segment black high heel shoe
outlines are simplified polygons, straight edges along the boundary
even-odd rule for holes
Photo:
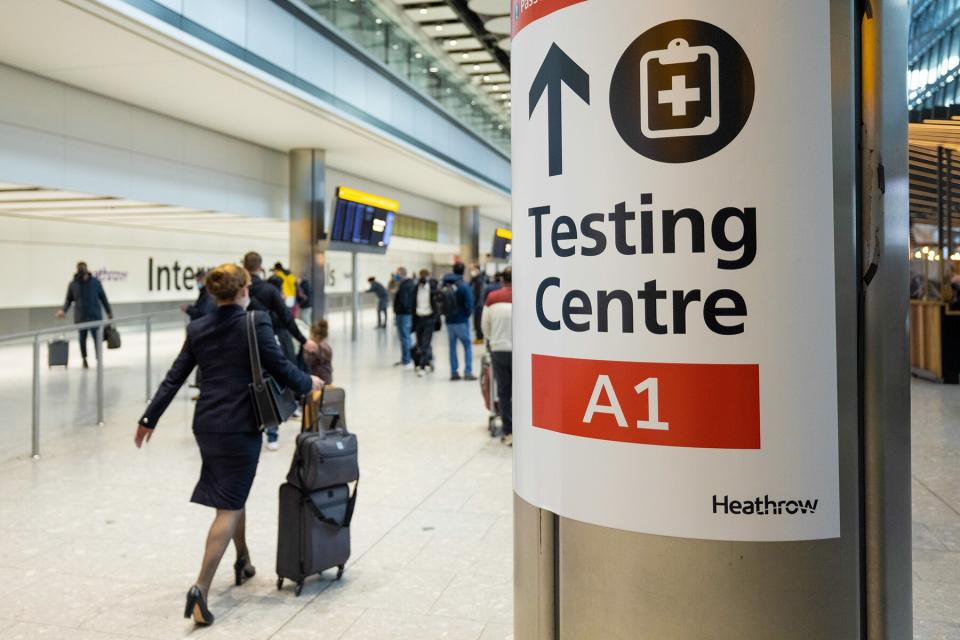
[[[214,621],[214,616],[207,607],[206,601],[203,594],[195,584],[189,590],[186,597],[186,604],[184,614],[184,618],[189,618],[192,616],[196,624],[204,626],[212,625]]]
[[[241,586],[244,581],[256,575],[256,568],[250,563],[249,558],[240,558],[234,563],[235,583],[236,586]]]

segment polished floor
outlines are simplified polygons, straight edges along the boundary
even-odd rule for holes
[[[355,346],[345,339],[346,327],[338,317],[333,320],[336,382],[348,389],[348,422],[360,438],[362,479],[353,532],[353,557],[343,580],[311,579],[298,599],[289,587],[277,592],[273,569],[278,486],[287,472],[295,424],[283,433],[280,453],[264,453],[249,505],[249,536],[259,575],[240,589],[232,586],[229,566],[223,566],[214,584],[211,606],[219,619],[211,629],[196,629],[181,617],[184,591],[195,578],[210,512],[187,501],[199,468],[199,457],[189,430],[192,390],[184,390],[164,417],[150,445],[137,452],[131,438],[146,396],[143,332],[125,328],[123,349],[105,354],[104,427],[96,426],[96,372],[78,369],[75,337],[70,369],[41,369],[41,460],[30,460],[30,347],[0,347],[0,480],[0,638],[207,638],[418,639],[512,639],[511,451],[490,439],[477,384],[448,381],[446,348],[438,348],[438,372],[422,379],[391,366],[398,356],[394,333],[374,330],[369,316]],[[924,640],[960,640],[960,388],[913,381],[914,638]],[[153,376],[156,383],[178,349],[183,329],[175,323],[153,333]]]
[[[357,346],[343,340],[343,325],[334,321],[335,382],[348,389],[348,423],[359,436],[362,476],[352,532],[353,554],[342,582],[333,582],[333,573],[307,582],[299,599],[289,586],[277,592],[274,570],[278,487],[287,472],[296,425],[282,433],[279,453],[264,452],[248,508],[248,536],[259,575],[239,589],[232,586],[232,550],[216,578],[210,607],[219,618],[213,628],[196,630],[182,616],[184,592],[196,576],[211,511],[187,502],[199,469],[199,457],[189,429],[192,390],[184,390],[167,412],[147,448],[137,451],[132,441],[136,419],[144,407],[143,336],[124,331],[124,348],[105,355],[105,427],[96,426],[94,371],[43,369],[42,459],[29,459],[29,347],[0,349],[1,435],[18,453],[0,464],[0,638],[178,638],[189,634],[205,638],[418,639],[498,640],[512,637],[512,507],[510,450],[490,439],[478,384],[450,381],[445,349],[438,349],[438,371],[423,378],[391,366],[398,354],[394,333],[374,330],[369,318]],[[154,333],[153,354],[158,377],[179,348],[182,326]]]

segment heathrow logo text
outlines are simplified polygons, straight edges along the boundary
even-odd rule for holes
[[[722,513],[726,515],[754,515],[758,516],[777,515],[815,514],[818,505],[819,499],[793,499],[787,500],[771,499],[769,495],[746,500],[735,500],[726,495],[721,500],[718,495],[713,495],[713,514]]]

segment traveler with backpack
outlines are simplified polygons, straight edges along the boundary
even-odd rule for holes
[[[419,279],[417,285],[414,325],[416,340],[414,351],[414,363],[418,376],[423,376],[428,367],[433,370],[432,336],[439,318],[437,313],[435,296],[439,285],[427,269],[422,269],[419,274]]]
[[[470,321],[473,311],[473,296],[470,288],[463,279],[465,268],[463,263],[456,263],[453,268],[453,272],[445,275],[438,293],[443,314],[446,319],[449,345],[452,381],[460,380],[457,342],[463,345],[465,362],[463,380],[476,380],[473,371],[472,341],[470,333]]]
[[[403,267],[399,267],[397,271],[399,282],[394,300],[394,315],[401,347],[401,361],[394,366],[400,366],[404,369],[413,369],[412,355],[411,334],[413,326],[413,319],[416,303],[416,282],[407,275],[407,270]]]

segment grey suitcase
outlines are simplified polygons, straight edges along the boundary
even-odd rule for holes
[[[351,496],[350,485],[343,484],[306,493],[288,483],[283,483],[279,491],[279,528],[276,572],[278,577],[277,588],[282,590],[285,578],[296,582],[295,595],[300,595],[306,578],[334,567],[338,569],[336,580],[340,579],[350,555],[350,525],[356,498],[356,487]]]
[[[48,341],[48,367],[60,366],[67,367],[69,358],[69,341],[62,337]]]
[[[310,431],[297,434],[296,449],[286,481],[305,491],[311,491],[323,488],[357,481],[359,477],[357,437],[345,430],[340,428],[318,432]]]

